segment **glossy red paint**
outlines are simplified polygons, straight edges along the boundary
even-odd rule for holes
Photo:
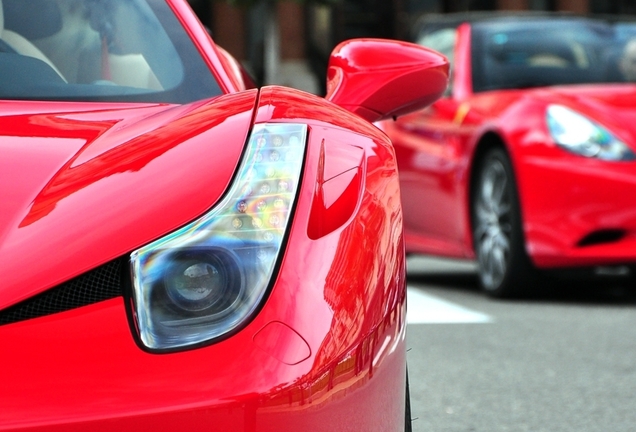
[[[364,153],[363,149],[349,142],[338,142],[340,138],[337,133],[333,133],[322,141],[316,181],[316,189],[312,205],[311,217],[309,221],[308,232],[310,238],[316,239],[328,234],[342,225],[351,217],[361,198],[362,179],[364,175],[361,164]]]
[[[634,162],[611,162],[580,158],[565,152],[553,145],[545,145],[550,139],[547,130],[536,119],[537,123],[533,133],[514,130],[508,132],[519,144],[520,151],[516,163],[518,172],[520,192],[524,198],[523,214],[526,221],[525,230],[528,250],[535,264],[540,267],[567,267],[630,263],[636,260],[636,215],[629,200],[636,181],[636,166]],[[539,92],[536,97],[542,101],[527,105],[526,112],[535,113],[535,118],[540,119],[548,102],[565,104],[605,125],[627,143],[636,143],[636,129],[629,119],[636,113],[636,107],[630,104],[636,94],[636,86],[630,85],[580,86],[570,88],[555,88],[551,93]],[[617,240],[586,245],[584,239],[592,234],[610,230],[618,230],[623,234]]]
[[[457,27],[457,42],[455,48],[454,55],[455,61],[453,67],[454,74],[452,78],[453,82],[453,97],[458,100],[464,100],[472,95],[472,69],[470,52],[471,38],[470,26],[467,22]]]
[[[1,171],[3,211],[0,215],[1,236],[0,253],[0,271],[7,272],[0,293],[0,308],[4,308],[135,249],[185,224],[211,207],[225,190],[233,174],[249,130],[258,91],[255,90],[183,106],[167,106],[46,103],[6,103],[0,106],[0,122],[3,133]],[[28,272],[13,271],[26,265],[25,256],[30,261]],[[133,190],[131,199],[121,199]],[[208,155],[215,148],[213,159]]]
[[[175,354],[153,355],[138,349],[132,337],[121,298],[70,311],[0,327],[0,340],[12,348],[10,356],[4,356],[0,376],[3,386],[0,396],[0,431],[29,426],[33,430],[132,430],[139,429],[174,430],[183,428],[252,431],[347,430],[341,419],[355,416],[362,430],[390,430],[403,423],[405,361],[405,281],[399,188],[392,147],[386,136],[353,114],[341,111],[321,99],[291,90],[272,88],[263,90],[257,117],[262,121],[301,121],[309,124],[311,129],[303,183],[288,245],[278,278],[263,309],[249,325],[230,338],[207,347]],[[324,141],[335,149],[353,143],[362,151],[363,175],[358,207],[342,225],[313,240],[307,230],[312,213]],[[294,343],[261,335],[273,329],[288,336]],[[104,244],[100,239],[90,237],[85,243]],[[303,118],[303,112],[314,112],[313,119]],[[334,123],[348,123],[348,131]],[[196,155],[197,146],[188,147]]]
[[[239,62],[227,51],[220,46],[216,46],[216,50],[225,68],[231,71],[231,76],[235,86],[238,88],[238,91],[243,91],[248,89],[257,88],[251,77]]]
[[[240,73],[238,75],[233,59],[228,53],[221,52],[218,47],[214,44],[209,34],[198,19],[192,10],[187,1],[179,0],[166,0],[197,47],[201,52],[204,59],[210,68],[210,72],[214,75],[222,90],[227,93],[233,93],[245,89],[244,80]]]
[[[472,93],[470,48],[471,25],[466,23],[458,26],[453,72],[452,93],[423,110],[400,118],[397,122],[385,121],[381,125],[394,142],[399,166],[405,223],[406,251],[461,258],[474,258],[470,214],[470,193],[475,164],[483,149],[496,144],[505,149],[511,160],[519,192],[526,251],[535,266],[542,269],[636,263],[636,217],[631,200],[636,182],[636,165],[634,161],[612,162],[586,158],[567,152],[556,145],[548,132],[545,119],[547,106],[554,103],[567,106],[606,127],[632,148],[636,149],[636,126],[632,120],[636,114],[636,86],[631,84],[578,85],[520,90],[504,90]],[[584,240],[594,233],[621,232],[617,239],[589,245]]]
[[[361,116],[371,122],[378,121],[385,118],[395,117],[427,106],[440,97],[446,88],[448,81],[448,60],[437,52],[407,42],[372,39],[355,39],[343,42],[335,48],[330,58],[327,75],[327,92],[326,99],[343,107]]]
[[[0,272],[0,312],[116,258],[125,260],[132,251],[164,236],[202,216],[220,200],[230,184],[253,125],[274,122],[307,124],[309,132],[301,185],[284,253],[266,300],[256,315],[235,333],[205,347],[156,355],[141,348],[133,336],[135,322],[127,313],[123,297],[0,326],[0,340],[6,348],[0,356],[0,430],[60,431],[153,430],[293,431],[398,430],[404,427],[406,372],[405,337],[406,287],[402,212],[395,154],[388,136],[361,117],[319,97],[278,86],[249,91],[233,58],[217,49],[184,0],[167,0],[204,58],[225,95],[184,105],[115,103],[0,101],[0,204]],[[394,82],[374,83],[377,106],[387,113],[400,113],[432,96],[446,78],[447,65],[436,55],[420,49],[432,60],[433,82],[410,97],[401,91],[394,101],[390,97]],[[375,80],[401,77],[399,69],[424,71],[407,62],[378,73]],[[340,94],[342,104],[353,108],[359,101],[349,104]],[[376,40],[372,46],[387,46]]]

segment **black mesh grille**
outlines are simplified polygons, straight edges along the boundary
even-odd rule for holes
[[[121,272],[122,259],[110,262],[36,296],[21,302],[4,310],[0,311],[0,325],[11,323],[52,314],[76,308],[123,295]]]

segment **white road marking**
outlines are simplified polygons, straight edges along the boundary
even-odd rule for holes
[[[417,289],[407,288],[407,324],[438,324],[461,323],[490,323],[495,320],[488,315],[471,310],[423,292]]]

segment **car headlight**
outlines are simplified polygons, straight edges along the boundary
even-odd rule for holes
[[[558,145],[574,153],[587,157],[592,157],[605,160],[618,161],[634,160],[636,156],[632,150],[607,130],[580,114],[570,109],[560,105],[550,105],[547,110],[546,117],[548,128],[552,137]]]
[[[299,124],[267,124],[254,126],[242,161],[228,193],[214,208],[202,217],[173,233],[133,252],[130,259],[132,286],[130,308],[139,338],[146,348],[153,351],[167,351],[206,343],[236,330],[250,319],[259,307],[269,287],[283,245],[299,185],[307,134],[307,126]]]

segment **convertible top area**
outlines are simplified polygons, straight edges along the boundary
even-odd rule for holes
[[[569,84],[617,83],[628,80],[620,71],[619,65],[627,43],[636,38],[636,23],[629,21],[611,22],[602,18],[592,18],[562,14],[531,13],[471,14],[453,14],[437,19],[430,17],[420,20],[416,27],[414,38],[419,44],[435,49],[453,59],[457,28],[466,22],[471,26],[472,91],[479,92],[502,89],[514,89]]]

